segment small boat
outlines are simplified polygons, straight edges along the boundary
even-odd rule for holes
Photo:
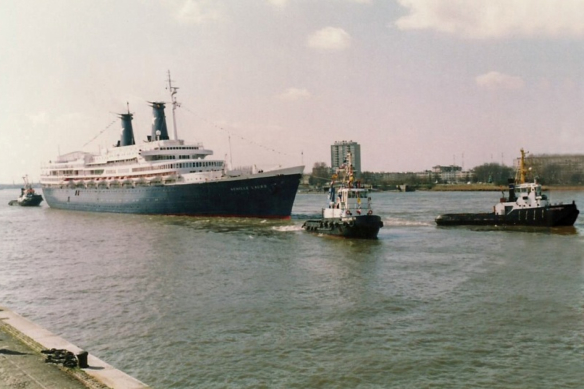
[[[131,179],[127,177],[124,177],[124,178],[121,182],[122,187],[133,187],[134,185],[134,181]]]
[[[397,187],[398,191],[403,192],[414,192],[415,190],[416,189],[412,186],[407,184],[402,184],[404,185],[398,185]]]
[[[518,171],[519,179],[519,185],[515,185],[516,179],[509,179],[509,193],[508,197],[503,196],[490,213],[466,213],[444,214],[437,217],[434,221],[440,226],[480,225],[485,226],[522,226],[545,227],[556,227],[573,226],[579,214],[578,210],[574,201],[570,204],[557,203],[552,204],[546,195],[542,193],[541,184],[535,179],[531,182],[526,182],[525,153],[521,148],[521,159]]]
[[[172,183],[176,182],[177,181],[177,177],[175,175],[171,174],[163,177],[163,181],[165,184]]]
[[[9,205],[32,206],[39,206],[43,200],[43,196],[36,193],[29,182],[27,175],[23,177],[24,182],[24,186],[21,190],[21,193],[17,200],[13,200],[9,202]]]
[[[120,180],[115,177],[114,177],[107,180],[108,186],[110,188],[120,188],[122,184]]]
[[[162,185],[162,177],[160,176],[155,176],[150,178],[149,177],[148,182],[152,185]]]
[[[344,177],[337,190],[334,180],[339,176],[333,175],[333,181],[330,186],[328,196],[328,208],[323,208],[321,218],[307,220],[302,227],[305,231],[313,233],[337,236],[347,238],[356,238],[373,239],[377,238],[379,230],[383,225],[380,216],[374,215],[371,206],[371,199],[368,189],[362,188],[359,182],[355,183],[353,173],[351,161],[351,154],[349,153],[345,164]]]
[[[134,186],[144,186],[148,185],[148,181],[146,181],[143,177],[140,177],[133,179]]]

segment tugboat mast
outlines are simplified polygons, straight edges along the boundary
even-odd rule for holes
[[[520,184],[524,184],[526,182],[526,178],[525,159],[525,152],[523,148],[519,151],[521,152],[521,156],[519,168]]]
[[[352,154],[349,150],[347,153],[345,171],[345,176],[344,178],[349,188],[352,188],[354,179],[353,166]]]
[[[172,107],[173,126],[173,130],[174,140],[178,140],[176,121],[175,111],[177,107],[180,107],[180,103],[177,102],[176,97],[177,90],[180,88],[176,87],[172,87],[172,81],[170,76],[170,72],[168,69],[168,88],[170,92],[173,108]]]

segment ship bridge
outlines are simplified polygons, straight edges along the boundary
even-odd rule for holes
[[[149,143],[139,148],[139,153],[144,159],[148,161],[164,159],[203,159],[208,156],[213,154],[213,151],[204,148],[202,143],[196,143],[186,144],[182,141],[167,141],[161,141],[154,143]]]

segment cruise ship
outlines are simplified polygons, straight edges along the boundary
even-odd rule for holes
[[[42,167],[40,180],[44,197],[50,207],[59,209],[98,212],[202,216],[275,218],[289,219],[304,167],[300,166],[262,171],[254,167],[229,169],[225,161],[211,158],[213,151],[203,147],[202,143],[191,143],[178,139],[174,117],[177,106],[176,93],[178,88],[173,87],[169,73],[168,88],[171,92],[174,134],[174,139],[170,139],[167,128],[164,102],[150,102],[153,112],[152,133],[142,142],[135,142],[132,124],[133,113],[118,114],[122,125],[121,137],[115,146],[96,153],[77,151],[61,155]]]

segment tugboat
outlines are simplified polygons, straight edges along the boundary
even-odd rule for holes
[[[21,190],[21,193],[17,200],[13,200],[9,202],[9,205],[32,206],[39,206],[43,199],[42,195],[36,194],[34,190],[28,180],[28,175],[23,177],[24,182],[24,186]]]
[[[334,180],[338,178],[338,175],[333,175],[333,181],[331,183],[328,195],[328,208],[323,208],[321,218],[308,220],[304,223],[302,227],[305,231],[313,233],[330,235],[348,238],[376,239],[380,228],[384,225],[379,215],[374,215],[371,206],[371,199],[368,189],[361,187],[360,181],[355,182],[354,178],[351,153],[348,153],[347,160],[344,167],[344,176],[337,191]]]
[[[470,213],[444,214],[437,217],[434,221],[440,226],[457,226],[461,225],[504,226],[555,227],[573,226],[579,214],[578,210],[574,201],[570,204],[552,204],[542,190],[541,186],[535,178],[533,182],[526,182],[525,153],[521,148],[521,159],[518,171],[519,179],[519,184],[515,187],[515,179],[509,179],[509,196],[501,198],[499,203],[494,206],[493,213]]]

